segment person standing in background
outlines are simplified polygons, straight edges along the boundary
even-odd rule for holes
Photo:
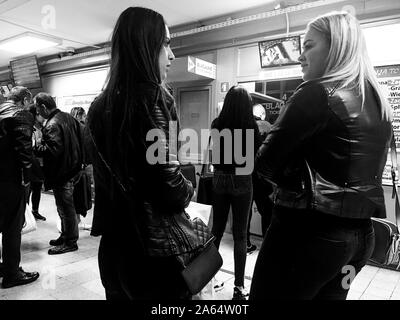
[[[83,125],[86,125],[86,116],[87,116],[84,108],[80,107],[73,107],[70,112],[71,115],[76,119]]]
[[[41,193],[44,179],[43,168],[43,159],[36,157],[34,153],[32,156],[32,171],[30,189],[29,194],[29,198],[31,198],[32,213],[35,219],[38,220],[46,221],[46,218],[39,213],[39,206],[41,197]],[[44,120],[38,113],[34,104],[29,106],[28,110],[34,118],[34,124],[33,128],[32,143],[34,149],[41,144],[42,137],[42,133],[41,131]]]
[[[271,220],[273,203],[269,196],[273,192],[272,185],[268,182],[260,178],[254,170],[252,178],[253,182],[253,203],[255,203],[258,211],[261,217],[261,228],[262,236],[264,237]],[[266,111],[263,105],[259,104],[253,105],[253,114],[259,129],[261,141],[265,140],[270,130],[272,125],[266,120]],[[247,232],[247,253],[251,253],[257,249],[256,245],[252,244],[250,238],[250,230],[252,214],[252,209],[251,209],[248,223]]]
[[[86,196],[90,197],[90,202],[92,198],[92,182],[94,181],[93,174],[93,168],[91,164],[89,164],[89,160],[87,156],[87,152],[84,152],[84,158],[83,169],[84,171],[76,185],[74,189],[74,202],[78,220],[78,224],[85,230],[91,230],[91,225],[86,224],[82,221],[81,216],[86,218],[87,214],[86,201],[81,201],[85,198],[84,194],[85,190],[90,189],[89,195],[86,194]],[[81,107],[73,107],[70,112],[70,115],[74,117],[81,124],[83,132],[86,125],[86,119],[87,115],[85,109]],[[86,148],[85,144],[83,148]],[[87,186],[88,183],[90,187]]]
[[[7,101],[0,105],[0,225],[0,231],[2,234],[2,253],[3,263],[0,264],[0,274],[3,278],[2,284],[3,288],[7,288],[27,284],[37,280],[39,276],[39,272],[26,272],[19,266],[21,258],[21,232],[25,219],[25,209],[27,201],[27,189],[29,187],[32,163],[32,140],[33,118],[29,112],[25,110],[31,102],[32,96],[29,90],[24,87],[17,86],[11,89]]]
[[[248,294],[244,286],[244,281],[246,258],[247,229],[253,194],[252,175],[253,170],[247,174],[238,174],[238,170],[246,164],[239,164],[235,158],[234,149],[241,145],[242,153],[249,148],[248,143],[252,143],[253,154],[247,155],[254,164],[254,153],[261,144],[261,139],[256,121],[253,116],[252,109],[253,104],[251,97],[245,88],[234,86],[228,92],[225,98],[222,110],[218,117],[212,123],[211,128],[217,130],[223,136],[222,130],[229,133],[232,138],[231,140],[223,138],[218,142],[212,134],[212,157],[215,170],[213,180],[213,220],[212,233],[216,236],[215,244],[218,249],[226,227],[229,211],[232,206],[233,223],[232,230],[234,242],[234,264],[235,276],[233,300],[245,300]],[[253,134],[253,140],[249,141],[247,130],[251,130]],[[233,132],[240,132],[239,136]],[[215,159],[220,159],[216,163]]]
[[[47,120],[45,125],[42,130],[42,143],[34,149],[38,157],[43,157],[43,167],[45,178],[44,185],[46,190],[53,189],[57,210],[61,220],[61,234],[59,238],[49,241],[53,247],[47,252],[51,255],[65,253],[78,250],[77,242],[79,237],[78,221],[73,199],[73,195],[74,187],[80,176],[83,162],[83,135],[81,124],[74,118],[70,115],[58,109],[54,100],[48,93],[38,93],[34,99],[37,110],[42,117]]]
[[[355,276],[365,265],[374,250],[374,233],[371,217],[386,218],[382,179],[390,140],[393,134],[391,126],[391,110],[380,90],[374,69],[369,59],[361,28],[356,18],[347,12],[333,12],[314,19],[308,24],[300,59],[304,82],[299,86],[283,108],[278,118],[256,156],[256,170],[260,176],[275,184],[273,217],[259,253],[254,271],[250,295],[252,300],[294,299],[345,300],[349,289],[343,282],[346,275],[343,271],[344,266],[351,269]]]

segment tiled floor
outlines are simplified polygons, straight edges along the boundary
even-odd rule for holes
[[[100,281],[97,260],[99,238],[91,237],[88,231],[81,228],[80,233],[79,247],[78,251],[60,255],[50,256],[46,253],[50,247],[48,243],[50,239],[56,239],[59,235],[57,228],[57,214],[53,196],[48,194],[43,194],[40,206],[40,211],[48,220],[44,222],[38,222],[38,227],[36,231],[22,236],[22,259],[21,266],[27,271],[40,271],[40,278],[35,282],[28,285],[6,289],[0,288],[0,300],[105,300],[105,295]],[[365,266],[353,282],[347,300],[400,300],[400,272],[377,268],[372,266]],[[220,250],[224,263],[216,278],[225,282],[222,291],[215,292],[212,296],[208,293],[202,297],[224,300],[232,299],[234,281],[233,268],[233,242],[231,234],[225,234],[221,244]],[[245,279],[245,287],[250,288],[252,274],[258,250],[247,256]],[[91,224],[92,212],[89,212],[87,217],[81,220],[87,224]],[[259,248],[262,240],[258,237],[253,237],[252,241]]]

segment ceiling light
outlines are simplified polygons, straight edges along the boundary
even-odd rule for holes
[[[0,41],[0,50],[4,50],[23,55],[38,51],[44,49],[56,46],[61,44],[62,40],[57,38],[28,32]]]

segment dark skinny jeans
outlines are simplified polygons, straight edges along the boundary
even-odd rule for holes
[[[42,184],[44,184],[40,181],[32,181],[30,185],[30,192],[31,206],[32,212],[38,213],[39,211],[39,207],[41,196]]]
[[[374,247],[374,234],[371,219],[348,219],[309,210],[300,210],[275,207],[271,223],[265,237],[255,265],[249,299],[254,300],[345,300],[352,280],[365,264],[371,255]]]
[[[226,227],[230,207],[232,207],[232,216],[233,222],[232,229],[234,244],[234,258],[235,286],[244,286],[244,280],[246,257],[247,225],[251,207],[253,193],[252,184],[252,179],[251,175],[244,175],[226,174],[220,171],[216,171],[213,178],[213,222],[212,233],[216,236],[215,244],[218,249]]]

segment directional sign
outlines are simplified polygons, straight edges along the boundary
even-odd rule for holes
[[[215,79],[216,79],[216,65],[212,63],[194,57],[188,56],[188,72],[191,72],[208,78]]]
[[[188,56],[188,71],[193,73],[197,73],[195,72],[196,68],[196,61],[195,63],[196,58],[195,58]]]

